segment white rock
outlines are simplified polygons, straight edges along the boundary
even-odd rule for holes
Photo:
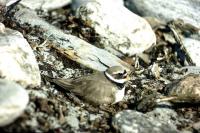
[[[22,114],[29,100],[28,94],[26,90],[19,85],[15,83],[4,79],[0,79],[0,127],[7,125],[11,123],[18,117]]]
[[[122,0],[72,0],[72,4],[71,5],[73,10],[79,9],[78,8],[82,5],[87,4],[85,3],[96,1],[101,2],[105,2],[103,3],[107,2],[106,3],[110,2],[112,5],[115,4],[119,6],[123,6],[124,5],[124,1]]]
[[[162,20],[171,21],[169,20],[180,18],[184,20],[185,22],[190,23],[198,27],[200,27],[200,15],[199,17],[200,9],[200,0],[127,0],[127,4],[126,4],[128,7],[130,9],[134,12],[139,14],[143,16],[149,16],[158,18],[161,20]]]
[[[69,4],[70,2],[71,4],[71,0],[22,0],[20,3],[25,6],[31,9],[37,9],[50,10],[62,7]]]
[[[68,116],[65,118],[67,123],[70,127],[75,129],[79,129],[79,122],[78,118],[72,115],[70,116]]]
[[[44,31],[41,37],[51,39],[49,40],[53,41],[52,46],[59,51],[68,58],[81,64],[82,65],[95,70],[101,71],[105,71],[107,69],[108,65],[109,67],[114,66],[121,66],[127,70],[128,71],[132,70],[134,68],[133,67],[119,58],[110,53],[103,49],[98,48],[75,36],[69,34],[65,34],[64,32],[57,28],[51,25],[42,19],[38,16],[35,14],[37,13],[32,10],[26,9],[23,9],[23,8],[18,11],[16,11],[14,16],[13,17],[13,21],[20,24],[21,27],[25,26],[24,28],[28,25],[33,28],[38,27]]]
[[[0,5],[7,6],[9,6],[18,1],[20,0],[0,0]]]
[[[89,2],[83,5],[77,10],[76,15],[79,18],[84,22],[94,29],[95,31],[99,36],[100,41],[100,45],[104,46],[104,48],[113,53],[119,56],[124,54],[133,55],[137,53],[140,53],[147,49],[151,46],[156,43],[156,37],[150,26],[147,22],[147,21],[140,17],[136,15],[123,6],[117,6],[116,4],[112,4],[111,1],[106,2],[106,0],[101,0],[104,2]]]
[[[28,43],[21,33],[17,31],[6,28],[7,29],[3,28],[3,32],[0,32],[0,77],[2,77],[9,80],[15,81],[19,83],[23,86],[25,87],[30,85],[33,86],[39,86],[41,81],[40,73],[39,68],[32,50]]]
[[[183,43],[187,51],[188,51],[189,55],[194,63],[197,65],[195,66],[200,66],[200,40],[196,40],[191,38],[184,38]]]
[[[0,33],[4,33],[5,31],[5,27],[3,23],[0,23]]]

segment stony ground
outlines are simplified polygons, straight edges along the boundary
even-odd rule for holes
[[[116,113],[126,109],[136,110],[144,113],[152,111],[155,106],[155,99],[166,93],[166,84],[181,78],[185,74],[178,69],[183,66],[184,61],[177,56],[177,47],[164,37],[166,34],[173,36],[167,27],[161,28],[158,26],[155,30],[158,40],[157,45],[145,53],[148,58],[141,58],[145,56],[124,57],[123,60],[134,66],[135,66],[134,79],[126,91],[125,101],[119,103],[115,105],[99,106],[93,106],[86,103],[80,98],[56,85],[48,82],[43,77],[42,82],[42,86],[37,88],[28,88],[30,98],[30,102],[23,115],[12,124],[0,129],[1,132],[103,132],[107,133],[116,131],[112,124],[112,119]],[[42,38],[40,38],[40,29],[20,29],[20,27],[16,27],[12,22],[6,21],[7,26],[21,31],[30,44],[34,51],[41,71],[41,75],[49,75],[54,77],[73,78],[92,73],[93,71],[78,64],[77,63],[65,58],[58,52],[49,46],[49,42]],[[91,28],[84,25],[77,19],[72,14],[69,7],[65,7],[65,8],[45,13],[38,10],[38,14],[43,18],[52,24],[68,33],[75,35],[91,43],[95,40],[97,36]],[[194,124],[200,121],[200,109],[198,103],[193,104],[184,102],[184,104],[180,103],[173,104],[173,108],[178,114],[180,118],[174,118],[174,121],[179,121],[177,125],[179,130],[188,130],[195,133],[200,131],[196,130]],[[152,72],[152,65],[155,63],[159,65],[160,73],[157,68]],[[84,33],[82,29],[86,29]]]

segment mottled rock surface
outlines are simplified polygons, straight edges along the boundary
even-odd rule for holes
[[[39,86],[41,81],[39,68],[32,50],[29,44],[20,32],[7,28],[1,28],[3,32],[0,32],[0,77],[2,77],[9,80],[15,81],[19,83],[23,86]],[[3,25],[0,26],[3,27]]]

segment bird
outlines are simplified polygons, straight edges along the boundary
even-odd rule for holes
[[[113,66],[106,69],[106,70],[102,72],[98,72],[85,76],[79,77],[74,79],[70,79],[56,78],[47,79],[61,87],[75,94],[75,95],[80,97],[87,102],[93,104],[93,105],[97,105],[114,104],[119,102],[122,101],[125,94],[125,88],[127,84],[130,79],[130,76],[128,72],[123,67],[119,66]]]

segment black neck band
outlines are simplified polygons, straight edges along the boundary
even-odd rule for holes
[[[119,90],[120,89],[124,88],[125,84],[126,83],[118,83],[110,79],[106,74],[106,72],[104,72],[105,77],[110,81],[118,86]]]

